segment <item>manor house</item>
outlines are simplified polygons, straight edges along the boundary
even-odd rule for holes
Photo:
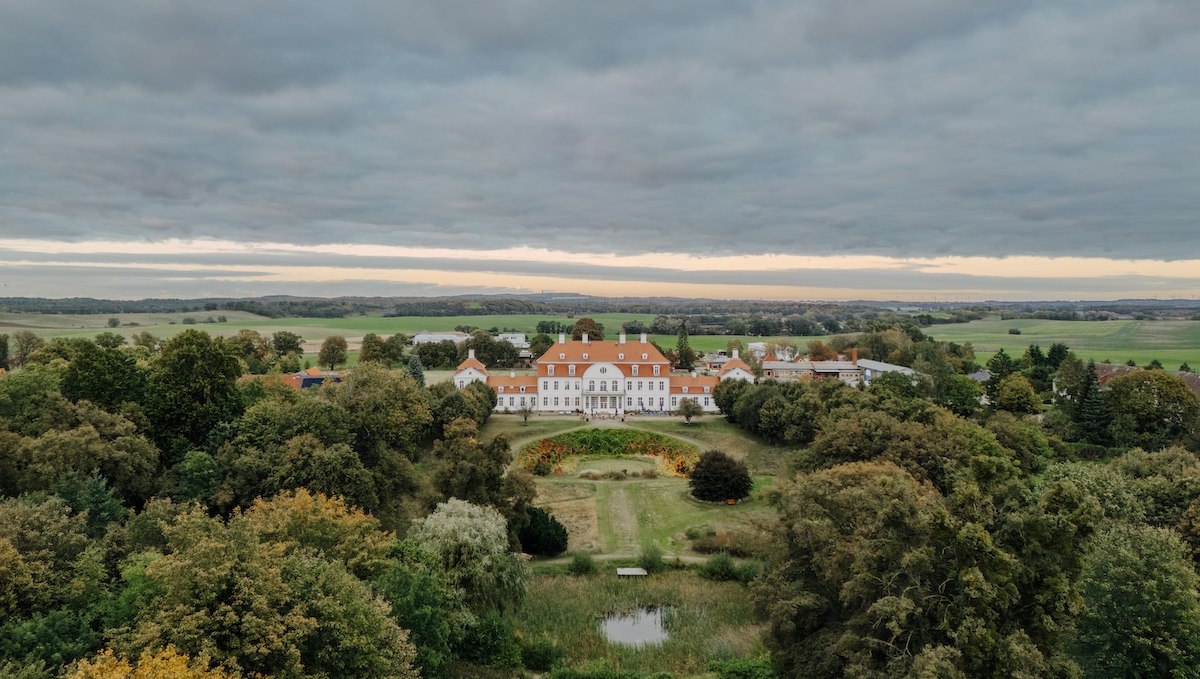
[[[754,377],[749,366],[734,353],[717,375],[672,374],[670,363],[642,332],[637,342],[629,342],[625,333],[621,333],[616,341],[591,341],[586,333],[580,340],[568,340],[564,333],[536,362],[537,375],[493,375],[472,353],[458,366],[454,378],[456,386],[461,388],[477,381],[485,383],[497,393],[497,412],[511,412],[528,404],[538,412],[604,414],[618,416],[626,414],[671,412],[677,409],[682,398],[692,398],[707,412],[718,412],[712,393],[721,381],[731,379],[753,381]]]

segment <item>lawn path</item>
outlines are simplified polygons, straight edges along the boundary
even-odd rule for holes
[[[640,548],[638,541],[639,529],[637,516],[626,486],[622,485],[611,485],[611,494],[607,503],[608,523],[612,544],[606,546],[605,552],[631,554],[637,553]]]

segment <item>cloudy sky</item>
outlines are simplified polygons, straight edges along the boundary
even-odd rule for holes
[[[436,294],[554,290],[606,295],[689,295],[732,298],[875,299],[1057,299],[1200,296],[1200,2],[1193,0],[429,0],[0,0],[0,295],[124,297],[292,294]]]

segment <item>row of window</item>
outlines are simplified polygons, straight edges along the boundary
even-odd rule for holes
[[[576,376],[576,365],[571,364],[567,366],[568,368],[568,376]],[[551,364],[547,366],[547,374],[550,376],[554,376],[556,367],[555,365]],[[660,376],[661,365],[652,365],[653,376]],[[632,376],[638,376],[640,366],[635,364],[631,366]],[[587,356],[586,353],[583,358],[586,360]],[[643,355],[643,359],[646,359],[646,355]]]

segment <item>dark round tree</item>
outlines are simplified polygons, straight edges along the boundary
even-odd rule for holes
[[[690,484],[693,496],[702,501],[724,501],[730,499],[740,499],[749,495],[753,483],[744,463],[716,450],[711,450],[702,454],[692,470],[690,477]]]
[[[556,556],[566,550],[568,543],[568,534],[564,526],[549,513],[539,507],[530,507],[528,512],[530,521],[528,525],[521,530],[518,537],[524,551],[530,554],[542,556]]]

